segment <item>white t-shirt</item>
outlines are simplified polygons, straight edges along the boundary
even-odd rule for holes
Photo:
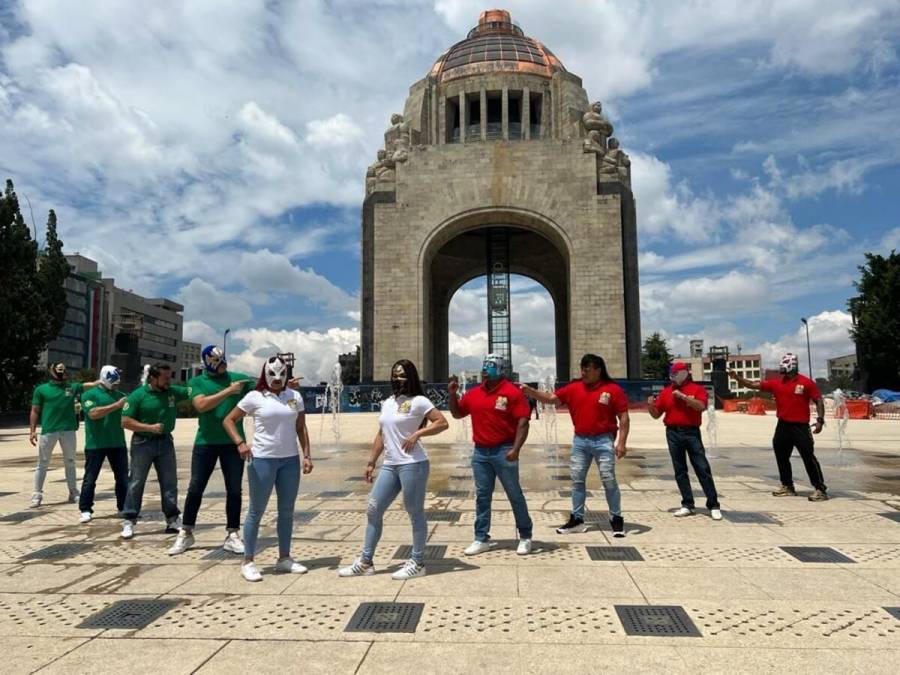
[[[253,458],[284,458],[298,455],[298,440],[296,430],[296,420],[299,412],[304,411],[303,399],[299,392],[291,389],[286,389],[277,394],[267,391],[263,392],[255,390],[245,395],[237,405],[246,414],[254,417],[255,427],[252,440],[251,450]]]
[[[384,446],[384,465],[408,464],[423,461],[428,459],[421,442],[417,441],[412,450],[407,453],[402,448],[402,443],[419,428],[428,413],[435,407],[427,397],[419,395],[411,398],[403,395],[393,396],[382,402],[379,420]]]

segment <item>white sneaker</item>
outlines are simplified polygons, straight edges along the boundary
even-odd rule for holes
[[[70,492],[68,499],[68,503],[75,503],[79,500],[80,494],[80,493],[76,491],[77,492]]]
[[[134,535],[134,523],[126,520],[123,524],[123,528],[121,534],[121,539],[131,539]]]
[[[392,574],[392,579],[397,580],[405,580],[426,575],[426,569],[424,564],[420,564],[415,561],[410,559],[397,571]]]
[[[31,505],[30,503],[31,508],[36,508],[40,506],[42,502],[42,494],[34,494],[31,500]]]
[[[470,556],[479,554],[487,551],[491,549],[492,545],[490,541],[481,542],[481,541],[476,540],[464,550],[464,554]]]
[[[352,565],[341,568],[338,573],[340,577],[366,576],[374,575],[375,571],[374,564],[364,562],[361,558],[357,558]]]
[[[82,524],[89,523],[92,519],[92,513],[88,511],[83,511],[85,512],[81,512],[79,522]]]
[[[173,545],[168,550],[168,554],[171,556],[177,555],[183,553],[194,544],[194,537],[191,531],[180,529]]]
[[[286,559],[278,561],[275,566],[276,571],[283,573],[304,574],[308,571],[306,567],[290,558],[286,558]]]
[[[237,531],[233,531],[228,533],[223,545],[223,550],[236,554],[242,554],[246,551],[244,545]]]
[[[673,513],[674,517],[684,517],[693,515],[694,511],[692,509],[682,506],[677,510]]]
[[[720,509],[711,509],[710,511],[710,515],[713,520],[718,521],[722,520],[724,518]]]
[[[528,555],[532,550],[532,539],[520,539],[518,546],[516,551],[517,555]]]
[[[251,582],[257,582],[262,580],[262,576],[253,561],[241,565],[241,573],[244,579]]]

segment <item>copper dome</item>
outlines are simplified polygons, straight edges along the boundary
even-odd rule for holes
[[[541,43],[525,35],[520,27],[512,22],[509,12],[505,10],[487,10],[480,15],[478,25],[469,32],[467,38],[454,45],[438,59],[432,68],[430,75],[443,82],[471,75],[501,72],[515,72],[533,74],[550,78],[555,71],[566,71],[557,57]]]

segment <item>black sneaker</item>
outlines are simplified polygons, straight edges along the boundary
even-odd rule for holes
[[[622,516],[617,516],[613,515],[609,520],[614,537],[619,538],[625,537],[624,524],[624,520]]]
[[[583,519],[575,518],[571,513],[568,521],[563,525],[557,528],[556,531],[559,534],[581,533],[586,531],[587,527],[584,523]]]

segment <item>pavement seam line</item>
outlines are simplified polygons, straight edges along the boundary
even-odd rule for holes
[[[221,651],[229,644],[231,643],[232,639],[227,639],[219,647],[194,669],[191,671],[191,675],[197,672],[202,668]]]

